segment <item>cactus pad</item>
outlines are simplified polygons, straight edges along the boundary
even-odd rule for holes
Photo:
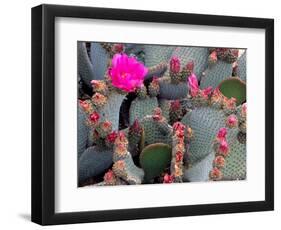
[[[160,143],[156,143],[148,146],[143,149],[140,155],[140,162],[141,166],[144,170],[145,174],[145,180],[148,182],[162,173],[163,173],[165,169],[169,166],[171,159],[171,154],[172,150],[170,146],[166,144]]]

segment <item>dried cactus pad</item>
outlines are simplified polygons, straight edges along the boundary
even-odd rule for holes
[[[246,84],[238,78],[234,77],[232,77],[225,80],[220,83],[219,88],[221,93],[228,98],[229,98],[233,97],[237,99],[236,104],[239,105],[246,101]]]
[[[140,155],[140,164],[143,169],[145,173],[145,181],[148,182],[159,175],[164,172],[165,168],[169,166],[171,159],[172,150],[170,146],[166,144],[160,143],[156,143],[148,146],[143,149]]]

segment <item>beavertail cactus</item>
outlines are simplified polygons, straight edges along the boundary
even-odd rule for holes
[[[168,184],[172,183],[232,180],[243,180],[247,177],[246,158],[247,131],[246,50],[219,47],[215,48],[113,43],[78,42],[78,83],[79,87],[77,116],[78,130],[77,142],[78,168],[78,186],[92,185],[99,186],[129,185],[159,183]]]

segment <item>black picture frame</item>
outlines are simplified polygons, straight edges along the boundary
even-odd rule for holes
[[[32,8],[32,211],[32,221],[42,225],[65,224],[89,222],[110,221],[150,218],[156,218],[216,214],[274,210],[274,204],[274,23],[273,19],[239,17],[179,13],[100,8],[54,5],[42,5]],[[265,29],[265,77],[265,90],[266,94],[265,103],[266,132],[265,139],[265,201],[194,205],[166,207],[112,210],[104,211],[95,211],[64,213],[55,213],[55,90],[55,39],[55,17],[63,17],[97,19],[119,20],[145,22],[202,25]]]

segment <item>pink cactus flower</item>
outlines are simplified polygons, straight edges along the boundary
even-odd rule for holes
[[[173,56],[170,61],[170,69],[172,73],[179,73],[180,71],[180,61],[178,57],[174,56]]]
[[[228,127],[232,128],[237,126],[238,124],[238,120],[236,115],[232,114],[233,115],[228,116],[226,120],[226,123]]]
[[[204,89],[201,91],[202,96],[206,99],[208,99],[208,98],[212,91],[212,87],[208,87]]]
[[[227,134],[227,129],[225,128],[220,128],[217,134],[217,139],[220,140],[226,139],[225,138]]]
[[[223,155],[223,156],[227,156],[229,152],[229,147],[227,142],[224,138],[223,140],[221,140],[219,147],[219,153]]]
[[[125,54],[124,53],[120,54],[115,54],[113,57],[112,62],[112,66],[109,68],[108,73],[111,79],[112,85],[126,92],[132,92],[143,84],[144,78],[148,71],[148,69],[141,63],[137,61],[135,57],[129,57]]]
[[[195,74],[191,74],[188,78],[188,82],[190,90],[190,93],[192,97],[198,96],[197,95],[199,91],[198,81],[196,76]]]

